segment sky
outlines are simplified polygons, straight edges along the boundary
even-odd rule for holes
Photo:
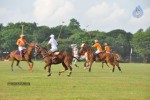
[[[38,26],[47,25],[45,26],[54,27],[60,25],[68,25],[70,21],[70,19],[74,18],[79,22],[82,29],[86,29],[88,31],[96,30],[108,32],[115,29],[122,29],[128,32],[130,32],[134,34],[136,32],[141,28],[145,30],[149,27],[150,27],[150,0],[0,0],[0,23],[2,23],[5,27],[8,23],[13,22],[13,23],[20,22],[36,22]],[[132,13],[138,5],[139,6],[141,7],[143,11],[143,16],[139,18],[135,18],[132,14]]]

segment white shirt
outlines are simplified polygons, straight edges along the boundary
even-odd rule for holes
[[[51,44],[51,48],[57,48],[58,43],[57,42],[54,38],[51,38],[48,43]]]

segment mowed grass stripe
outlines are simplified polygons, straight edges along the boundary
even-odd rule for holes
[[[73,72],[71,77],[67,77],[66,74],[67,75],[69,71],[65,71],[67,72],[61,74],[61,76],[58,75],[59,70],[63,69],[62,65],[61,64],[57,65],[52,65],[52,76],[48,77],[47,76],[47,71],[45,71],[43,67],[44,67],[45,63],[40,61],[36,61],[35,63],[34,61],[34,66],[33,71],[29,71],[27,63],[23,62],[19,63],[23,68],[23,70],[21,70],[17,67],[14,64],[14,70],[12,73],[10,69],[11,62],[0,62],[0,100],[35,100],[90,100],[94,100],[92,99],[99,100],[149,100],[150,96],[149,94],[150,92],[150,64],[140,64],[130,63],[132,64],[122,63],[120,65],[121,67],[123,72],[121,73],[119,72],[117,68],[116,68],[114,73],[113,73],[108,69],[106,65],[104,65],[104,69],[101,68],[101,63],[94,63],[92,68],[92,72],[89,73],[88,70],[83,69],[83,62],[79,62],[78,65],[81,67],[77,68],[73,65],[72,64],[73,70]],[[7,86],[8,81],[9,82],[30,82],[30,86]]]

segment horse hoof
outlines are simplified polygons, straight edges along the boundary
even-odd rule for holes
[[[70,75],[66,75],[69,77],[70,77]]]
[[[58,74],[60,77],[61,73],[61,72],[59,72]]]
[[[51,74],[46,75],[49,76],[51,76]]]
[[[91,72],[90,68],[89,71],[90,72]]]
[[[20,67],[19,65],[18,68],[22,69],[21,65]]]
[[[44,69],[45,70],[46,70],[45,66]]]

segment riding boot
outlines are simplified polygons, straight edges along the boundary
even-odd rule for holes
[[[94,55],[93,60],[96,61],[96,57],[97,59],[96,55]]]
[[[21,62],[23,60],[22,57],[23,59],[22,55],[22,51],[20,51],[20,58]]]
[[[22,55],[20,55],[20,59],[22,62],[23,58]]]
[[[99,55],[100,54],[95,54],[95,61],[99,61],[100,60]]]

